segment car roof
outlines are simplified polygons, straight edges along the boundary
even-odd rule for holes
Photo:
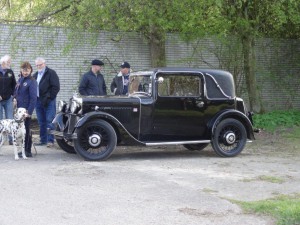
[[[170,73],[174,72],[178,73],[182,72],[183,73],[200,73],[204,75],[206,83],[207,91],[208,96],[212,98],[220,98],[224,97],[224,94],[230,98],[234,98],[235,96],[235,86],[233,78],[233,76],[230,72],[223,70],[215,69],[199,68],[177,67],[162,67],[158,68],[154,68],[146,71],[140,71],[132,73],[130,74],[133,75],[150,75],[162,73]],[[221,87],[222,91],[220,93],[220,89]]]
[[[137,71],[130,74],[133,75],[149,75],[153,73],[154,72],[178,72],[203,73],[207,73],[213,75],[211,76],[216,76],[220,75],[222,76],[231,77],[232,75],[228,71],[216,69],[202,68],[197,68],[179,67],[161,67],[157,68],[153,68],[148,70]]]

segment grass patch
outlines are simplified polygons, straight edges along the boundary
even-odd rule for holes
[[[277,177],[262,175],[260,176],[259,176],[255,178],[250,179],[246,178],[241,180],[242,182],[246,182],[259,181],[257,180],[261,181],[264,181],[272,183],[278,183],[280,184],[285,182],[285,180],[281,178]]]
[[[275,218],[277,222],[277,225],[295,225],[300,224],[300,194],[296,194],[291,196],[282,195],[275,198],[253,202],[249,202],[233,201],[242,207],[246,212],[254,213],[271,216]]]
[[[272,183],[284,183],[284,179],[277,177],[262,175],[258,177],[259,180],[266,181]]]
[[[295,127],[289,132],[284,133],[282,136],[287,138],[294,139],[299,139],[300,135],[300,126],[296,126],[298,127]]]
[[[297,126],[295,127],[300,127],[300,112],[299,110],[290,110],[286,111],[273,111],[268,113],[260,114],[256,114],[253,116],[254,126],[258,128],[263,129],[270,132],[274,132],[276,130],[280,128],[289,128]],[[299,131],[296,132],[300,132],[300,128],[299,129]]]

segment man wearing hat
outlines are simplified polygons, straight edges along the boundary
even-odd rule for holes
[[[121,68],[120,72],[114,78],[111,84],[111,92],[115,94],[116,95],[124,95],[128,94],[129,78],[130,69],[130,65],[128,62],[123,62],[120,66]]]
[[[83,75],[79,87],[79,93],[86,96],[93,95],[107,95],[106,86],[105,81],[103,76],[100,72],[104,64],[101,60],[95,59],[91,62],[91,70]]]

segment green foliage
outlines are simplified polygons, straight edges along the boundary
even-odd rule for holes
[[[252,212],[260,214],[270,215],[277,219],[277,224],[280,225],[293,225],[300,224],[300,194],[296,194],[291,196],[287,196],[283,195],[273,199],[270,199],[253,202],[239,202],[241,201],[235,202],[242,206],[242,208],[246,210],[248,212]]]
[[[274,111],[269,113],[261,114],[255,114],[253,117],[255,127],[269,131],[274,132],[276,129],[281,128],[290,128],[294,126],[300,126],[300,111],[296,110],[291,110],[287,111]]]
[[[167,0],[163,1],[151,0],[38,0],[10,0],[10,4],[4,3],[0,5],[4,9],[0,18],[0,22],[11,23],[39,24],[55,26],[62,26],[85,30],[91,30],[95,31],[116,29],[126,31],[136,31],[147,35],[152,32],[153,26],[161,32],[178,32],[191,39],[206,35],[233,34],[241,35],[250,34],[254,36],[258,36],[262,34],[273,36],[279,34],[289,35],[295,37],[299,32],[300,16],[298,12],[300,7],[299,1],[293,0],[282,0],[278,1],[268,0],[263,1],[225,0]]]
[[[13,24],[22,24],[65,27],[74,31],[74,37],[78,37],[78,31],[87,31],[97,33],[102,30],[134,31],[142,34],[145,39],[150,42],[152,66],[164,66],[166,61],[164,44],[167,32],[177,32],[186,40],[194,40],[206,36],[230,37],[234,36],[238,46],[246,40],[252,45],[243,45],[245,52],[239,58],[243,61],[238,65],[244,65],[244,71],[238,71],[240,67],[235,65],[233,72],[236,76],[242,74],[246,78],[251,110],[252,110],[252,103],[257,97],[255,86],[254,65],[253,61],[255,57],[253,49],[255,39],[262,36],[269,37],[300,38],[300,13],[300,0],[255,0],[251,1],[241,0],[168,0],[161,1],[157,0],[34,0],[10,0],[0,2],[0,23]],[[228,68],[232,68],[232,62],[229,62]],[[221,56],[226,59],[228,53]],[[70,45],[65,48],[67,53],[69,49]],[[253,57],[246,56],[251,52]],[[220,64],[220,69],[225,67]],[[249,67],[249,71],[245,69]]]

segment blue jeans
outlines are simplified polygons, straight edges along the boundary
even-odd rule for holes
[[[41,102],[39,97],[37,100],[36,109],[36,113],[40,129],[40,142],[43,143],[54,143],[54,136],[49,134],[48,135],[47,128],[54,129],[52,122],[55,116],[56,112],[56,98],[50,101],[47,107],[44,107]]]
[[[0,101],[0,120],[4,119],[3,116],[3,109],[5,113],[5,118],[8,119],[13,119],[13,100],[12,102],[13,97],[11,96],[9,99]]]
[[[3,114],[3,109],[5,113],[5,119],[13,119],[14,115],[13,117],[13,99],[12,95],[9,99],[0,101],[0,120],[4,119]],[[9,137],[9,141],[12,141],[12,139],[11,135],[7,136]]]

